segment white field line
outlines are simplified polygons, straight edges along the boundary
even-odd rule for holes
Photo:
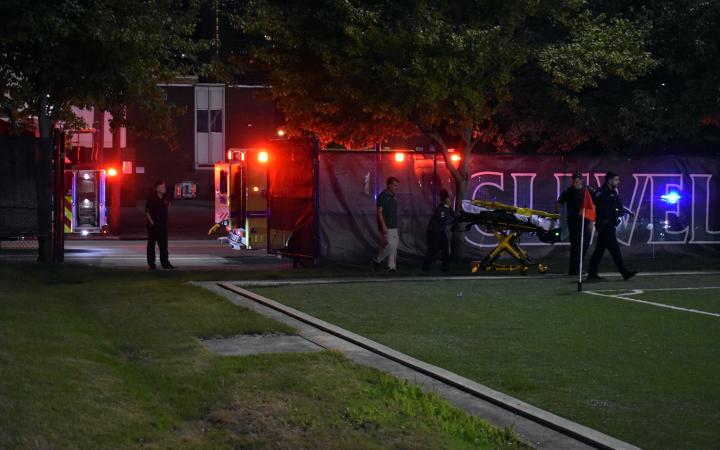
[[[716,275],[720,274],[720,271],[668,271],[664,272],[641,272],[635,275],[639,277],[652,276],[667,276],[690,275]],[[609,273],[605,274],[601,273],[600,276],[611,276],[616,275],[620,278],[620,275],[616,273]]]
[[[319,285],[361,283],[380,283],[413,282],[454,281],[468,281],[485,282],[502,280],[553,279],[567,278],[567,275],[555,274],[531,274],[529,275],[492,275],[488,276],[478,275],[425,276],[421,277],[412,276],[408,277],[379,277],[345,278],[313,278],[298,280],[240,280],[232,282],[239,287],[273,287],[297,285]],[[651,272],[637,274],[644,276],[668,276],[683,275],[687,276],[702,275],[713,275],[720,274],[720,271],[688,271],[686,272]],[[600,273],[603,277],[617,275],[613,273]]]
[[[625,294],[619,295],[604,294],[596,291],[583,291],[583,293],[592,295],[599,296],[644,304],[669,309],[686,312],[710,316],[716,317],[720,317],[720,313],[714,313],[688,308],[684,308],[671,305],[636,299],[630,298],[625,296],[642,294],[643,290],[637,289]]]
[[[687,290],[695,290],[716,289],[720,289],[720,286],[704,286],[702,287],[689,287],[667,288],[654,288],[632,289],[634,293],[628,294],[616,294],[619,295],[634,295],[638,293],[642,293],[650,291],[664,291]],[[605,289],[603,290],[595,290],[592,292],[623,292],[627,290],[622,289]],[[641,291],[639,292],[634,292],[635,291]]]

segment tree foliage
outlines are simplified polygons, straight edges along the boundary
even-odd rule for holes
[[[0,36],[0,88],[4,94],[0,99],[0,106],[13,121],[19,122],[31,116],[38,116],[41,128],[55,121],[71,118],[70,106],[92,106],[112,112],[118,126],[124,119],[123,108],[130,105],[146,111],[156,119],[152,124],[158,131],[167,131],[168,117],[157,84],[192,70],[190,59],[182,57],[196,52],[198,45],[191,39],[197,19],[193,3],[176,0],[70,0],[34,2],[31,6],[21,0],[5,0],[0,5],[0,14],[3,32]]]
[[[300,3],[271,0],[250,0],[239,23],[245,33],[264,37],[252,52],[248,64],[266,68],[274,96],[294,133],[310,131],[326,141],[333,140],[352,145],[378,142],[390,136],[411,136],[421,133],[433,139],[447,157],[448,140],[457,142],[467,156],[480,140],[490,142],[503,149],[531,139],[547,140],[553,136],[580,142],[587,137],[579,119],[585,109],[583,96],[587,90],[602,90],[605,79],[633,80],[653,69],[655,62],[646,49],[647,30],[640,21],[593,9],[583,0],[548,1],[538,0],[477,0],[432,2],[419,0],[317,0]],[[466,157],[457,168],[449,164],[462,198],[468,174]],[[526,111],[553,110],[534,125],[519,119]]]
[[[171,134],[170,117],[157,84],[189,71],[190,63],[182,54],[190,54],[198,47],[192,38],[196,20],[193,2],[178,0],[67,0],[28,2],[17,0],[4,0],[0,5],[0,107],[17,128],[36,117],[41,138],[38,146],[37,171],[37,198],[39,261],[49,262],[51,258],[50,242],[52,217],[51,170],[51,128],[58,121],[78,124],[70,108],[92,106],[113,113],[112,128],[125,123],[125,108],[131,105],[152,118],[143,122],[156,134]]]
[[[658,62],[657,68],[632,85],[629,94],[622,97],[618,104],[621,111],[623,139],[639,145],[647,144],[708,141],[718,140],[720,127],[720,35],[717,31],[720,27],[720,2],[703,0],[647,0],[630,7],[620,4],[625,14],[650,24],[651,30],[648,39],[649,48]]]

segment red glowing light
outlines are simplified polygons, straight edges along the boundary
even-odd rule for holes
[[[395,161],[399,163],[404,161],[405,159],[405,154],[400,152],[396,152],[398,153],[395,153]]]
[[[461,156],[457,154],[452,154],[450,158],[452,162],[459,162],[461,160]]]
[[[243,151],[241,154],[241,161],[245,161],[245,154]]]
[[[277,134],[279,137],[283,137],[285,135],[285,131],[283,129],[279,129],[277,130]]]
[[[258,186],[254,186],[253,188],[253,192],[259,192],[259,190],[260,190]]]
[[[233,152],[232,150],[228,150],[227,153],[227,160],[229,161],[233,159]]]
[[[107,175],[111,177],[117,176],[118,173],[116,169],[114,168],[109,168],[107,171]]]
[[[262,151],[258,153],[258,161],[262,163],[267,163],[269,159],[269,157],[268,152],[264,151]]]

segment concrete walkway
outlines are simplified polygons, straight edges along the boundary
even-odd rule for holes
[[[425,391],[434,393],[444,398],[451,404],[483,419],[497,427],[510,427],[523,439],[539,449],[578,450],[593,448],[616,449],[637,449],[637,447],[532,406],[438,367],[420,361],[358,335],[238,287],[235,283],[199,282],[194,284],[212,291],[234,303],[297,329],[299,336],[323,348],[342,352],[350,359],[357,363],[384,371],[418,386]]]
[[[202,345],[212,352],[224,356],[242,356],[258,354],[279,353],[301,353],[321,351],[323,348],[312,342],[300,336],[292,335],[241,335],[228,338],[212,339],[207,339],[201,340]]]
[[[214,270],[250,268],[255,269],[288,269],[292,267],[292,261],[273,255],[268,255],[264,249],[250,250],[234,250],[212,238],[193,240],[169,240],[169,254],[171,263],[180,269],[193,270]],[[78,263],[109,268],[147,269],[146,254],[147,240],[123,240],[106,238],[108,239],[81,239],[65,240],[65,261],[69,263]],[[5,242],[1,244],[5,251],[0,254],[0,261],[35,261],[37,257],[36,252],[37,244],[31,249],[32,241],[26,242]],[[160,256],[156,248],[156,258]]]

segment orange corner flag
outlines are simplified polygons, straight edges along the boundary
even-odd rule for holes
[[[583,215],[586,220],[594,221],[596,218],[596,213],[595,206],[590,193],[589,189],[586,188],[584,197],[581,209],[579,214]]]

